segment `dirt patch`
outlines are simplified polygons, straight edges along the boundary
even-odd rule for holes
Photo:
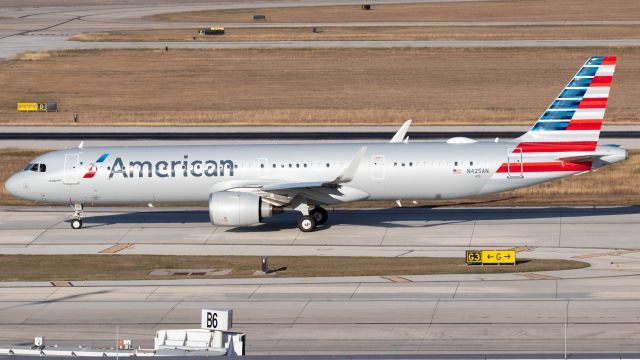
[[[197,272],[189,271],[182,275],[164,275],[161,279],[208,278],[227,278],[254,277],[261,266],[261,258],[248,256],[165,256],[129,255],[0,255],[0,281],[63,281],[102,280],[159,279],[150,273],[157,269],[188,269],[192,268],[213,269],[226,269],[232,271],[218,276],[201,275],[206,272]],[[580,261],[535,259],[523,261],[516,266],[464,266],[464,251],[458,258],[408,258],[356,257],[269,257],[269,266],[274,272],[265,276],[274,277],[370,276],[417,275],[441,274],[534,272],[583,268],[590,265]]]
[[[416,40],[501,40],[524,39],[634,39],[640,37],[640,26],[517,26],[443,27],[368,27],[316,27],[314,33],[311,27],[273,28],[227,28],[223,36],[198,35],[196,30],[190,29],[139,30],[84,33],[73,36],[70,40],[81,41],[202,41],[208,42],[243,41],[312,41],[316,40],[331,41],[345,41],[368,40],[394,41],[399,40],[409,41]]]
[[[472,21],[476,22],[489,21],[592,21],[615,20],[637,20],[640,12],[640,2],[625,0],[586,1],[582,0],[540,0],[514,1],[503,0],[499,1],[468,2],[464,3],[430,3],[374,5],[370,11],[362,11],[358,5],[321,6],[220,10],[184,12],[154,15],[149,19],[164,21],[179,21],[212,23],[253,22],[253,14],[266,15],[266,21],[276,23],[339,22],[380,22],[409,21],[413,22],[428,21]]]
[[[520,48],[322,49],[168,50],[97,50],[54,52],[38,61],[13,60],[0,63],[0,124],[38,125],[71,124],[75,113],[79,114],[80,124],[111,125],[363,125],[398,125],[411,117],[415,125],[464,124],[483,125],[532,124],[587,58],[595,54],[616,54],[620,59],[612,89],[605,123],[638,123],[640,88],[640,48],[624,47],[620,48]],[[15,110],[16,101],[58,102],[60,111],[56,113],[20,113]]]

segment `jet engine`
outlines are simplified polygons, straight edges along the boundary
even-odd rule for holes
[[[254,194],[241,192],[228,191],[212,192],[209,197],[209,213],[212,224],[222,226],[245,226],[255,224],[261,222],[262,218],[269,217],[276,213],[280,212],[282,209],[263,201],[261,197]]]

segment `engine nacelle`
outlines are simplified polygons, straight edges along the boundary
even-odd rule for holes
[[[245,226],[255,224],[261,222],[262,218],[272,216],[274,212],[274,206],[263,201],[261,197],[254,194],[241,192],[228,191],[212,192],[209,197],[209,211],[212,224],[222,226]]]

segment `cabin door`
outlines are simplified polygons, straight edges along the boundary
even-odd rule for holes
[[[521,148],[509,148],[508,151],[508,157],[507,168],[508,178],[523,178],[523,154]]]
[[[64,170],[64,174],[63,183],[68,185],[75,184],[79,184],[79,154],[66,154],[65,157]]]

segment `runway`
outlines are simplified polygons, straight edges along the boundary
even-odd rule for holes
[[[557,352],[562,350],[564,325],[567,321],[569,352],[636,352],[640,331],[640,244],[636,241],[640,222],[640,207],[589,208],[495,208],[332,210],[328,226],[312,234],[302,234],[294,227],[295,213],[271,218],[268,223],[243,230],[218,228],[209,224],[207,212],[198,210],[126,208],[118,209],[91,209],[86,215],[84,230],[72,231],[64,221],[70,210],[63,208],[25,208],[5,207],[0,214],[0,254],[96,253],[116,243],[132,244],[117,254],[189,254],[405,256],[460,256],[466,248],[523,246],[522,256],[533,258],[577,258],[593,265],[586,269],[529,274],[445,275],[389,277],[295,278],[72,282],[73,287],[54,287],[49,283],[0,283],[0,338],[7,343],[29,342],[34,335],[45,335],[49,344],[107,346],[112,343],[117,325],[121,336],[134,339],[134,344],[148,347],[155,329],[197,327],[200,307],[233,307],[236,330],[248,333],[248,354],[325,354],[370,353],[382,354],[464,352],[473,354],[514,352],[523,353]]]

